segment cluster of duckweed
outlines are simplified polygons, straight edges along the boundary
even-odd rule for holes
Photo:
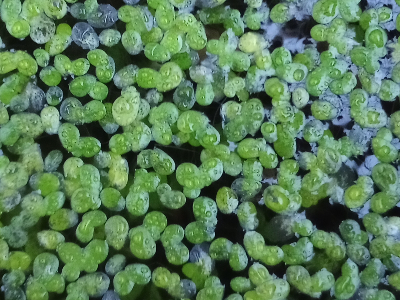
[[[86,300],[90,299],[121,300],[193,299],[200,300],[288,300],[319,298],[324,299],[395,300],[400,298],[400,171],[398,166],[400,143],[400,40],[400,0],[394,0],[125,0],[121,1],[73,0],[0,0],[0,250],[1,298],[7,300]]]

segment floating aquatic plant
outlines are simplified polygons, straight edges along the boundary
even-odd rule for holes
[[[126,0],[122,1],[72,0],[0,0],[0,228],[0,273],[2,277],[1,298],[8,300],[86,300],[96,298],[104,300],[156,300],[160,299],[237,300],[333,299],[395,300],[400,298],[400,181],[399,177],[400,97],[400,0],[288,0],[278,1],[246,0]]]

